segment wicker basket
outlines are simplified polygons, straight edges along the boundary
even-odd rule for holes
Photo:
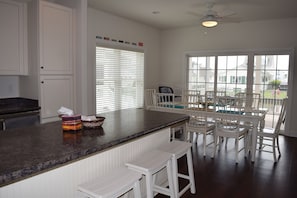
[[[96,120],[88,121],[84,121],[83,119],[82,123],[85,128],[97,128],[102,126],[104,122],[105,118],[106,117],[96,117]]]

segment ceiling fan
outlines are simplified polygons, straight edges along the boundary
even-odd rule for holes
[[[226,9],[224,13],[217,14],[219,13],[213,9],[215,2],[208,2],[207,5],[207,9],[208,9],[201,19],[201,25],[208,28],[216,27],[220,21],[221,22],[224,21],[224,18],[235,14],[235,12],[228,10],[230,11],[226,11]]]

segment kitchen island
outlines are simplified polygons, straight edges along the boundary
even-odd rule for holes
[[[128,109],[119,111],[111,112],[99,115],[106,118],[102,127],[97,129],[83,129],[74,133],[63,132],[60,122],[56,122],[44,124],[37,126],[8,130],[0,134],[0,157],[1,161],[0,166],[0,197],[10,198],[24,197],[22,198],[47,197],[59,197],[63,198],[78,197],[76,190],[77,185],[91,179],[125,163],[148,150],[156,148],[164,143],[170,141],[170,127],[182,124],[190,118],[186,115],[144,110],[145,109]]]

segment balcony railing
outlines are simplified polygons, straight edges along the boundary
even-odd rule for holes
[[[265,127],[274,127],[278,119],[279,115],[281,109],[282,99],[274,99],[266,98],[261,100],[262,104],[260,105],[263,109],[264,108],[268,109],[268,111],[265,117]],[[283,124],[281,127],[282,131],[284,127],[284,125]]]

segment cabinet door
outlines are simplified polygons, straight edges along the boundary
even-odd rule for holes
[[[73,36],[72,21],[72,9],[59,5],[47,2],[41,1],[40,4],[39,24],[40,32],[39,30],[40,42],[40,74],[71,74],[73,66],[72,41]]]
[[[72,109],[74,108],[74,104],[73,97],[74,97],[73,90],[73,80],[72,76],[41,76],[41,93],[41,98],[40,102],[41,108],[41,121],[42,123],[47,122],[54,121],[59,119],[58,116],[57,110],[62,106]]]
[[[15,1],[0,0],[0,28],[1,26],[0,35],[0,75],[26,75],[28,71],[27,58],[27,29],[26,25],[27,20],[26,9],[26,4],[14,2]]]

